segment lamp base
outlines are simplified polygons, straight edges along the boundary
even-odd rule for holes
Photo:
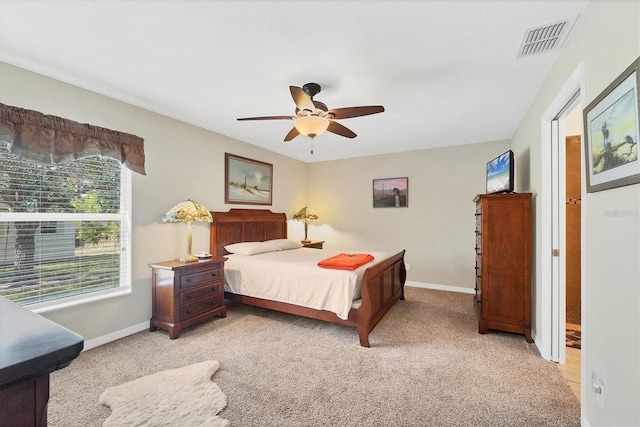
[[[306,244],[311,243],[311,240],[308,240],[304,239],[306,240],[301,240],[302,245],[303,244]]]
[[[176,261],[180,262],[182,264],[196,262],[199,260],[196,256],[190,255],[184,256],[186,257],[176,259]]]

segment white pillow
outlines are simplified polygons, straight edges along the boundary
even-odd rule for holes
[[[295,249],[303,247],[303,246],[300,242],[288,239],[272,239],[264,242],[267,243],[273,244],[279,247],[279,250],[286,250]]]
[[[249,255],[247,256],[263,253],[276,251],[280,250],[279,245],[271,244],[267,242],[239,242],[241,243],[236,243],[225,246],[225,249],[230,253],[242,255]]]

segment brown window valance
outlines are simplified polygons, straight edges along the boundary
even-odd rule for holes
[[[132,171],[145,175],[145,169],[144,140],[137,136],[77,122],[54,116],[47,115],[34,111],[5,105],[0,103],[0,140],[9,143],[10,152],[41,163],[56,164],[94,155],[100,155],[118,160]]]

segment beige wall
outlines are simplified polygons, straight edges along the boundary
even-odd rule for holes
[[[406,250],[410,281],[473,287],[473,195],[484,190],[484,163],[509,147],[507,141],[304,165],[306,164],[50,79],[0,63],[0,90],[1,102],[143,136],[147,155],[147,177],[134,175],[133,188],[133,295],[127,296],[47,314],[47,316],[91,339],[147,321],[150,315],[150,275],[147,263],[179,256],[184,248],[184,230],[180,225],[159,223],[160,216],[177,201],[189,197],[214,210],[225,210],[223,182],[225,151],[275,164],[273,210],[291,213],[308,202],[321,215],[320,225],[310,227],[311,239],[327,239],[327,248]],[[586,195],[586,238],[587,252],[586,297],[583,306],[587,314],[585,347],[586,375],[581,379],[587,390],[583,406],[584,420],[591,425],[640,425],[640,204],[640,187],[636,185]],[[593,0],[585,11],[545,84],[523,120],[511,143],[516,155],[517,191],[541,194],[541,176],[547,165],[541,165],[540,117],[580,63],[584,65],[586,98],[589,103],[640,54],[640,3],[636,1],[609,1]],[[409,208],[372,208],[371,190],[373,178],[409,176]],[[540,277],[541,228],[535,227],[534,329],[541,324],[541,291],[550,284]],[[606,407],[601,409],[589,387],[591,371],[602,373],[606,386]],[[207,249],[206,227],[195,227],[194,250]],[[541,207],[535,203],[535,223],[540,221]],[[300,235],[301,226],[293,223],[290,228]]]
[[[319,224],[310,227],[310,239],[326,239],[326,247],[347,250],[382,250],[392,253],[406,248],[405,260],[412,267],[407,276],[409,281],[474,289],[475,206],[472,201],[476,194],[485,192],[485,177],[486,163],[509,148],[509,141],[499,141],[401,153],[308,164],[308,184],[309,204],[320,214]],[[372,208],[372,192],[373,178],[408,177],[409,186],[408,207],[396,208]]]
[[[273,204],[269,209],[289,213],[306,202],[306,165],[302,162],[175,120],[36,74],[0,62],[0,102],[137,135],[145,139],[146,167],[147,176],[133,174],[132,278],[133,292],[129,295],[45,313],[47,317],[80,334],[88,341],[149,321],[151,314],[150,270],[147,264],[183,256],[186,249],[186,226],[182,224],[164,224],[160,222],[161,216],[176,203],[187,198],[197,201],[211,210],[225,211],[232,207],[241,208],[246,206],[224,204],[224,153],[228,152],[270,163],[274,165]],[[208,251],[208,226],[195,224],[193,234],[193,251]]]
[[[582,381],[585,392],[583,402],[583,418],[590,425],[640,425],[640,262],[640,184],[585,195],[583,200],[586,210],[586,274],[584,280],[586,299],[582,301],[587,320],[583,325],[586,334],[583,351],[586,364]],[[585,75],[585,96],[587,105],[640,55],[640,1],[591,1],[581,17],[547,80],[513,138],[512,145],[517,155],[527,156],[530,160],[530,175],[524,183],[538,196],[541,191],[542,174],[548,173],[548,168],[541,164],[541,117],[573,73],[582,62]],[[540,329],[543,317],[549,315],[541,312],[542,292],[551,285],[541,274],[540,266],[542,230],[537,226],[535,236],[536,258],[536,278],[534,286],[535,312],[535,328]],[[600,407],[590,386],[592,371],[600,373],[605,383],[605,407]],[[535,217],[538,225],[542,214],[540,203],[536,203]]]

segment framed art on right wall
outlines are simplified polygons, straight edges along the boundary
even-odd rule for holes
[[[638,141],[640,133],[640,106],[638,94],[638,86],[640,86],[640,58],[637,58],[630,66],[607,87],[604,91],[585,108],[583,115],[585,142],[585,159],[587,192],[595,192],[633,184],[640,183],[640,162],[638,158]]]

